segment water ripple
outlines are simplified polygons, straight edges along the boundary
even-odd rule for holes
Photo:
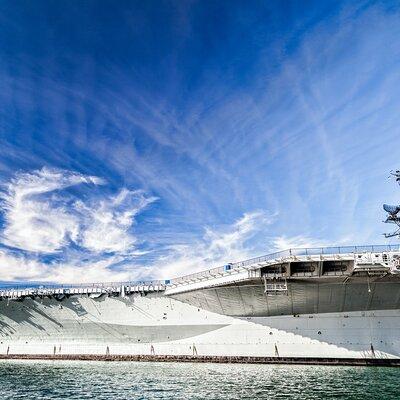
[[[93,399],[106,400],[115,399],[200,399],[322,399],[344,398],[349,399],[398,399],[400,370],[395,368],[357,367],[309,366],[201,364],[188,363],[88,362],[34,361],[0,361],[0,391],[1,399],[35,399],[39,400],[64,399]]]

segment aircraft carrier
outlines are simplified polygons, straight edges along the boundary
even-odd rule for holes
[[[165,281],[106,283],[87,285],[20,287],[0,289],[0,358],[15,358],[188,361],[283,363],[304,363],[400,366],[400,244],[291,249]],[[383,208],[388,214],[385,222],[395,224],[398,229],[385,237],[400,237],[400,205],[393,206],[385,204]],[[391,173],[400,184],[400,170]]]
[[[0,289],[0,358],[24,358],[189,361],[302,363],[380,365],[400,365],[400,245],[379,245],[375,246],[361,246],[291,249],[166,281],[107,283],[85,285],[25,287]]]

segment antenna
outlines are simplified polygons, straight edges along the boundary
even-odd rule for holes
[[[383,208],[386,213],[387,213],[387,217],[385,221],[383,222],[388,223],[392,223],[398,226],[397,227],[397,228],[394,232],[390,233],[386,233],[384,234],[385,238],[388,238],[398,236],[400,237],[400,215],[399,217],[400,209],[400,205],[393,205],[383,204]],[[390,171],[390,177],[393,177],[398,184],[400,185],[400,170],[395,170],[397,171]]]

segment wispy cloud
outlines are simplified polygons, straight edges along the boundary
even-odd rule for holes
[[[1,235],[3,243],[8,246],[32,252],[47,253],[59,252],[72,243],[92,252],[101,253],[106,252],[121,253],[134,252],[136,239],[131,230],[136,215],[148,205],[156,199],[139,190],[130,190],[123,188],[114,196],[83,200],[65,190],[77,185],[104,185],[105,181],[100,178],[92,176],[87,176],[69,171],[44,168],[27,173],[20,173],[6,185],[1,197],[5,226]]]
[[[44,282],[75,283],[77,282],[122,281],[153,278],[157,279],[171,277],[221,265],[229,261],[237,261],[251,256],[256,249],[251,243],[257,235],[262,240],[268,227],[272,222],[274,217],[260,211],[247,213],[232,224],[216,229],[206,228],[202,238],[194,242],[172,246],[162,255],[152,260],[151,264],[140,265],[133,258],[129,259],[126,249],[122,247],[123,251],[108,257],[75,253],[67,253],[66,257],[48,262],[44,262],[33,254],[29,253],[22,254],[8,249],[0,249],[0,280],[30,280]],[[93,250],[97,252],[99,248],[108,250],[110,245],[114,250],[114,245],[105,237],[105,244],[100,242],[101,234],[96,238],[95,245]],[[133,247],[129,250],[134,254]],[[107,235],[103,230],[102,234]]]
[[[142,190],[131,191],[127,189],[122,189],[117,195],[105,200],[101,200],[88,205],[81,201],[75,203],[75,209],[79,212],[83,219],[82,230],[80,236],[79,244],[89,250],[96,252],[112,252],[128,254],[135,250],[135,246],[136,238],[132,235],[130,231],[134,222],[134,217],[150,204],[156,200],[156,197],[147,197]]]
[[[126,266],[127,261],[146,252],[137,248],[137,239],[133,231],[136,216],[157,198],[148,196],[141,190],[120,189],[116,194],[108,196],[97,192],[93,194],[95,186],[107,184],[102,178],[59,169],[44,168],[29,172],[19,173],[2,189],[0,206],[3,215],[4,225],[0,236],[3,246],[0,250],[0,280],[34,280],[58,282],[86,282],[104,280],[127,280],[142,273]],[[78,191],[79,185],[85,185],[92,188],[86,197]],[[43,262],[43,256],[52,256]]]
[[[296,248],[307,248],[322,247],[332,245],[329,241],[320,239],[320,240],[314,238],[306,237],[300,235],[292,237],[283,236],[279,236],[274,238],[270,241],[271,249],[274,251],[278,251]]]
[[[0,280],[5,281],[28,281],[62,283],[83,283],[106,282],[113,282],[133,280],[139,275],[139,271],[123,269],[120,270],[113,268],[121,259],[118,255],[98,260],[93,259],[77,258],[67,259],[62,261],[46,262],[42,262],[37,258],[31,255],[20,254],[3,249],[0,249]]]
[[[44,168],[30,173],[20,173],[6,186],[1,198],[5,224],[5,228],[2,234],[3,241],[6,245],[25,250],[49,253],[58,251],[67,244],[68,240],[77,241],[79,237],[80,223],[77,214],[69,212],[66,199],[59,196],[57,192],[72,186],[80,184],[103,184],[102,180],[96,177],[82,175],[65,171]]]
[[[249,257],[256,251],[261,251],[260,240],[262,241],[269,226],[273,221],[275,217],[261,211],[255,211],[244,215],[232,224],[216,230],[207,227],[202,238],[191,243],[187,244],[172,246],[166,255],[159,258],[153,267],[157,275],[165,278],[169,278],[202,270],[220,266],[228,262],[238,261]]]

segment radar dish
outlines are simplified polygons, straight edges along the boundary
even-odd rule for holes
[[[392,215],[396,215],[400,210],[400,205],[393,205],[383,204],[383,210]]]

